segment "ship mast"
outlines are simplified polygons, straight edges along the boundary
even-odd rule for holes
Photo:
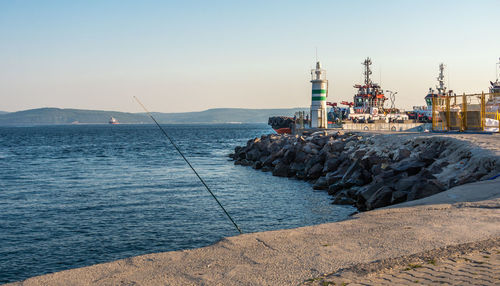
[[[362,63],[365,67],[365,72],[364,70],[365,80],[365,85],[367,86],[371,85],[372,81],[371,83],[370,75],[372,74],[372,72],[370,68],[371,63],[372,65],[371,59],[369,57]]]
[[[499,71],[500,63],[500,59],[499,57],[499,61],[496,65],[496,70],[497,68],[496,73],[497,79],[496,77],[496,82],[499,82],[500,75]]]
[[[438,91],[438,95],[444,95],[446,91],[446,87],[444,85],[444,65],[442,62],[439,66],[440,72],[438,77],[437,78],[439,85],[437,86],[436,87]]]

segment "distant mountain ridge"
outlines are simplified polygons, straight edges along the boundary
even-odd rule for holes
[[[111,117],[116,118],[120,123],[129,124],[137,124],[152,123],[151,119],[144,113],[131,113],[112,111],[89,110],[73,109],[47,108],[40,108],[15,112],[5,113],[0,113],[0,126],[44,125],[61,124],[72,124],[76,123],[87,124],[107,124]],[[198,112],[168,113],[164,113],[154,112],[153,115],[159,123],[169,124],[210,123],[267,123],[268,117],[281,115],[286,116],[292,116],[298,111],[306,110],[306,108],[274,109],[255,109],[233,108],[216,108]]]
[[[9,112],[1,111],[0,110],[0,115],[5,114],[7,114]]]

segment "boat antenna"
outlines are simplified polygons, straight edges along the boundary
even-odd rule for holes
[[[210,194],[215,200],[238,231],[241,234],[243,234],[242,230],[239,227],[226,210],[211,190],[205,182],[191,164],[184,155],[179,148],[174,142],[172,139],[151,114],[146,108],[139,100],[138,98],[134,96],[134,98],[138,103],[146,112],[151,118],[174,147],[194,173],[205,187]]]
[[[500,74],[499,75],[498,69],[500,65],[500,59],[499,57],[499,61],[496,65],[496,81],[498,82]]]
[[[449,67],[447,70],[447,74],[448,88],[452,88],[450,86],[450,73],[449,69],[450,71]]]
[[[364,69],[365,81],[365,85],[369,86],[370,84],[371,86],[372,82],[370,78],[370,76],[372,73],[371,68],[370,70],[370,65],[372,64],[371,60],[368,56],[365,61],[362,63],[365,67]]]
[[[382,69],[380,64],[379,67],[379,85],[382,86]]]

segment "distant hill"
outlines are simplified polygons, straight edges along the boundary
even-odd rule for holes
[[[253,109],[231,108],[217,108],[199,112],[173,113],[153,113],[153,116],[159,121],[163,123],[228,123],[232,122],[249,123],[267,123],[269,117],[282,115],[285,116],[293,116],[298,111],[307,110],[304,108],[280,109]]]
[[[1,111],[0,110],[0,115],[5,114],[7,114],[9,112]]]
[[[115,118],[121,123],[134,124],[152,123],[150,118],[145,113],[127,113],[123,112],[71,109],[47,108],[34,109],[0,114],[0,125],[4,126],[35,125],[68,124],[76,123],[89,124],[107,124],[111,116]],[[268,117],[280,115],[289,116],[293,116],[296,111],[306,110],[306,108],[278,109],[251,109],[229,108],[219,108],[198,112],[172,113],[152,113],[158,122],[166,124],[207,123],[229,123],[233,122],[250,123],[267,123]]]
[[[0,125],[17,125],[60,124],[83,123],[95,124],[100,123],[107,123],[111,116],[123,120],[123,122],[138,123],[148,122],[148,118],[142,114],[135,114],[111,111],[100,111],[88,110],[70,109],[48,108],[40,108],[4,114],[0,115]]]

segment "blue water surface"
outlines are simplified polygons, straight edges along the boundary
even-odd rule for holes
[[[29,277],[143,254],[200,247],[214,243],[223,237],[236,235],[237,231],[182,159],[155,125],[70,125],[72,126],[0,127],[0,283],[22,280]],[[265,124],[224,124],[220,125],[164,125],[166,129],[244,232],[254,232],[290,228],[342,220],[354,211],[353,207],[333,205],[326,192],[314,191],[309,183],[278,177],[243,166],[235,166],[228,156],[237,145],[245,145],[247,140],[273,131]]]

